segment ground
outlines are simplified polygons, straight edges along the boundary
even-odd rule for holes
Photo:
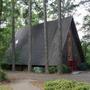
[[[13,90],[44,90],[44,82],[48,81],[49,80],[64,79],[74,80],[86,82],[90,83],[90,72],[82,72],[79,74],[60,74],[62,75],[56,74],[38,74],[34,73],[22,72],[7,72],[8,77],[11,81],[12,82],[8,84],[9,86],[13,88]]]

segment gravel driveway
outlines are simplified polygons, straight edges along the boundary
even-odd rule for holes
[[[86,82],[90,83],[90,72],[82,72],[78,74],[59,74],[61,75],[57,74],[38,74],[34,73],[22,72],[7,72],[8,77],[11,81],[12,79],[12,83],[10,84],[13,89],[14,90],[44,90],[41,88],[43,87],[39,85],[41,85],[46,81],[50,80],[63,79],[74,80]],[[36,86],[32,83],[34,82],[38,84]],[[38,87],[39,86],[41,87]]]
[[[89,82],[90,84],[90,72],[82,72],[79,74],[74,75],[72,74],[60,74],[62,75],[56,74],[38,74],[34,73],[22,72],[7,72],[8,76],[9,79],[14,80],[20,80],[27,79],[41,81],[53,80],[58,79],[66,79],[75,80]]]
[[[39,88],[32,85],[29,80],[21,80],[14,83],[11,83],[10,86],[13,90],[41,90]]]

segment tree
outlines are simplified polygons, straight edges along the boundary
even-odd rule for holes
[[[47,11],[46,13],[47,9],[46,10],[47,5],[46,7],[47,0],[43,0],[43,5],[44,9],[43,7],[44,17],[44,50],[45,56],[44,54],[45,58],[44,57],[45,61],[45,70],[47,74],[48,72],[48,41],[47,28]]]
[[[28,43],[29,47],[28,45],[29,49],[28,48],[29,52],[28,67],[28,71],[31,71],[31,66],[32,54],[32,33],[31,29],[32,25],[32,0],[29,0],[28,4],[29,6],[29,11],[28,9],[29,15],[29,28],[28,39],[29,45]]]
[[[2,5],[3,3],[2,0],[0,1],[0,31],[1,31],[1,17],[2,17]],[[0,51],[1,51],[2,48],[1,40],[0,40]],[[0,68],[1,68],[1,62],[0,62]],[[0,52],[0,54],[3,52]],[[0,36],[1,36],[1,35]],[[1,61],[1,60],[0,60]]]
[[[90,15],[89,14],[85,16],[83,22],[82,30],[85,34],[84,33],[83,39],[87,41],[90,41]]]
[[[13,59],[12,64],[12,71],[15,71],[15,60],[16,62],[15,57],[15,18],[14,14],[15,6],[15,0],[12,0],[12,61]]]
[[[75,13],[77,6],[78,8],[80,4],[79,3],[77,4],[74,3],[74,0],[62,0],[61,2],[62,8],[61,6],[62,16],[61,14],[62,18],[63,18],[67,17],[71,15],[73,15],[73,13]],[[59,18],[57,17],[58,15],[57,16],[58,12],[58,11],[57,7],[58,9],[57,0],[52,0],[54,1],[50,3],[49,7],[50,7],[48,11],[49,18],[50,16],[51,18],[50,14],[53,14],[52,18],[55,19]]]
[[[0,0],[0,30],[1,28],[1,20],[2,14],[3,2],[4,1]]]
[[[89,15],[90,12],[89,9],[87,10],[89,13],[85,16],[84,17],[83,21],[82,30],[84,32],[84,36],[82,37],[83,41],[84,54],[86,58],[86,54],[88,50],[87,51],[89,44],[90,46],[90,13]]]
[[[82,47],[84,54],[85,58],[87,58],[88,47],[90,47],[90,42],[85,42],[87,41],[82,40],[81,45],[82,43]]]
[[[81,28],[82,31],[84,32],[83,41],[88,42],[86,43],[90,42],[90,0],[86,0],[88,3],[87,2],[85,6],[87,7],[85,7],[87,11],[87,15],[85,16],[84,16],[83,20],[83,24]]]
[[[58,0],[57,5],[58,3],[58,25],[59,37],[59,51],[60,49],[59,54],[59,60],[60,62],[58,64],[58,73],[60,73],[60,68],[62,65],[62,25],[61,12],[61,0]]]

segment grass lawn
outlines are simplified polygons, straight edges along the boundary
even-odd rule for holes
[[[11,90],[13,89],[8,86],[4,85],[0,85],[0,90]]]

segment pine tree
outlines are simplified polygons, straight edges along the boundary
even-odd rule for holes
[[[1,27],[1,20],[2,14],[3,2],[4,1],[0,0],[0,29]]]
[[[12,61],[13,59],[12,64],[12,71],[15,71],[15,15],[14,10],[15,12],[15,0],[12,0]]]
[[[46,10],[47,12],[46,7],[47,0],[43,0],[43,4],[44,10],[43,8],[44,14],[44,46],[45,58],[44,57],[45,61],[45,72],[48,73],[48,41],[47,28],[47,14]]]
[[[61,0],[58,0],[57,4],[58,2],[58,25],[59,37],[59,51],[60,49],[59,54],[59,58],[58,69],[58,73],[60,73],[60,68],[62,65],[62,26],[61,13]]]
[[[32,54],[32,30],[31,32],[32,23],[31,25],[32,19],[32,0],[29,0],[28,4],[29,2],[29,12],[28,10],[29,16],[29,27],[28,40],[29,45],[28,43],[29,46],[28,47],[29,49],[27,50],[29,50],[28,54],[29,53],[28,66],[28,71],[31,71],[31,66]]]

